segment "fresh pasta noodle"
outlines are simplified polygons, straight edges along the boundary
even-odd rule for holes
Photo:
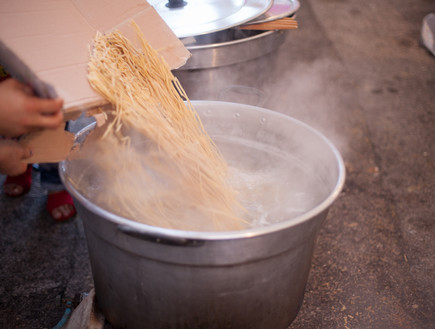
[[[99,131],[92,146],[92,164],[104,178],[104,186],[97,194],[98,203],[115,213],[147,224],[169,228],[198,231],[224,231],[241,229],[246,226],[242,217],[244,210],[237,200],[237,195],[227,181],[227,164],[202,125],[179,81],[175,78],[166,62],[147,42],[137,26],[133,23],[142,49],[136,49],[130,41],[117,31],[106,34],[97,33],[89,62],[88,80],[93,88],[112,104],[112,110],[107,113],[108,121]]]

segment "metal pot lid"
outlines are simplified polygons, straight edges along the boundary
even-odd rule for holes
[[[254,19],[247,24],[256,24],[263,23],[279,19],[293,15],[299,8],[300,4],[298,0],[274,0],[272,5],[268,11]]]
[[[180,38],[187,37],[220,31],[229,28],[240,25],[252,20],[268,11],[273,4],[273,0],[149,0],[148,2],[152,5],[177,36]]]

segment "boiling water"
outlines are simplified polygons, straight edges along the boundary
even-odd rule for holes
[[[248,219],[252,227],[260,227],[292,219],[310,210],[324,200],[328,194],[328,189],[310,168],[307,164],[300,161],[296,157],[260,143],[237,139],[233,137],[218,137],[214,139],[230,168],[230,183],[238,193],[239,200],[248,211]]]
[[[240,202],[248,212],[240,216],[248,221],[251,227],[260,227],[265,226],[283,221],[287,221],[310,210],[324,200],[328,194],[328,189],[310,168],[310,166],[294,156],[262,143],[238,138],[233,136],[212,136],[214,140],[229,166],[229,176],[231,185],[237,193]],[[91,201],[98,204],[97,200],[102,190],[109,190],[107,182],[111,177],[103,177],[99,170],[93,167],[92,161],[82,159],[71,161],[68,165],[68,173],[69,179],[82,194]],[[139,180],[141,175],[135,175],[135,180]],[[125,216],[122,212],[117,215]],[[107,205],[101,205],[104,209]],[[114,209],[106,209],[110,212]]]

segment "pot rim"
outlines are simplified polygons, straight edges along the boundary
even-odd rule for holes
[[[305,123],[299,120],[284,114],[255,106],[235,103],[216,101],[191,101],[192,105],[199,104],[230,104],[234,107],[251,108],[260,113],[270,114],[272,111],[274,116],[280,117],[284,120],[290,120],[302,126],[318,136],[328,145],[334,155],[338,165],[338,176],[337,181],[332,191],[323,201],[313,208],[302,214],[285,221],[280,222],[263,227],[259,227],[236,231],[214,232],[187,231],[157,227],[138,222],[112,213],[104,209],[90,201],[78,191],[70,181],[65,178],[65,161],[62,161],[59,166],[60,177],[66,188],[79,203],[92,212],[101,217],[117,225],[130,227],[134,230],[141,232],[152,233],[162,237],[202,240],[228,240],[250,238],[264,235],[279,231],[295,226],[311,219],[327,210],[338,197],[343,188],[345,180],[345,167],[343,159],[337,148],[324,135]]]
[[[244,38],[228,41],[218,43],[214,43],[201,45],[190,45],[192,46],[187,45],[186,47],[189,51],[205,49],[220,48],[228,46],[231,46],[251,41],[269,36],[269,35],[281,33],[285,32],[286,31],[278,30],[272,30],[263,32]]]

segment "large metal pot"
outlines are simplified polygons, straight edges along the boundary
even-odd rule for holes
[[[186,45],[188,50],[192,53],[192,57],[177,71],[182,71],[196,69],[203,69],[219,67],[236,64],[258,58],[273,52],[281,46],[285,39],[286,31],[280,31],[276,30],[268,31],[246,31],[234,29],[227,30],[196,37],[196,42],[191,45]]]
[[[276,57],[274,53],[270,53],[261,57],[231,65],[218,67],[207,69],[183,70],[176,70],[173,72],[180,82],[190,99],[196,99],[216,101],[234,102],[257,106],[262,106],[267,100],[269,96],[263,91],[271,76],[269,72],[273,72],[276,66],[281,64],[276,61]]]
[[[343,161],[335,147],[319,133],[301,122],[281,114],[255,107],[240,104],[202,101],[193,103],[210,135],[217,140],[245,141],[255,149],[260,145],[277,153],[289,163],[289,168],[296,164],[311,174],[317,182],[319,197],[313,206],[303,213],[268,226],[232,232],[202,232],[180,231],[148,226],[113,214],[89,201],[79,190],[70,174],[75,164],[74,160],[61,163],[61,176],[68,190],[74,197],[78,212],[84,223],[98,305],[114,328],[189,329],[203,328],[264,329],[286,329],[295,318],[302,302],[317,234],[329,208],[342,189],[345,175]],[[290,200],[295,196],[290,193],[286,197]]]
[[[285,39],[287,30],[269,30],[259,31],[238,29],[243,23],[240,19],[231,24],[227,24],[225,28],[217,29],[213,32],[201,33],[201,25],[195,24],[190,36],[182,39],[187,49],[191,52],[192,56],[185,65],[178,69],[180,71],[198,69],[204,69],[220,67],[245,62],[265,55],[273,52],[281,46]],[[267,12],[250,20],[247,25],[252,24],[267,22],[286,17],[294,16],[300,5],[298,0],[276,0],[271,2],[271,6]],[[181,25],[186,25],[187,19],[180,17],[178,19]],[[242,8],[246,9],[250,6],[247,2]],[[165,17],[165,12],[160,10],[159,12]],[[215,10],[222,5],[214,5]],[[266,6],[266,1],[261,4]],[[259,10],[265,8],[260,6]],[[177,33],[176,27],[174,32]]]

